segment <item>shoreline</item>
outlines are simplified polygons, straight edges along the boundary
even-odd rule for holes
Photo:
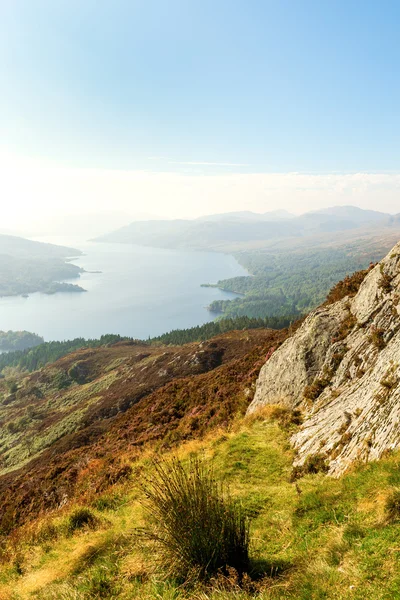
[[[244,292],[240,292],[235,290],[228,289],[221,287],[217,284],[200,284],[200,287],[218,289],[224,292],[231,293],[244,297],[246,295]]]

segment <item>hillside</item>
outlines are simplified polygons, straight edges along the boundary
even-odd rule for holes
[[[124,469],[107,490],[102,490],[103,481],[78,504],[66,504],[55,513],[44,516],[21,531],[3,556],[0,586],[1,598],[12,600],[91,600],[105,598],[158,600],[162,599],[243,600],[311,600],[323,598],[329,600],[368,600],[397,599],[400,593],[398,546],[400,522],[389,515],[385,507],[399,483],[399,456],[394,456],[358,469],[339,480],[330,480],[319,474],[305,475],[296,485],[290,482],[292,452],[286,443],[290,431],[275,418],[265,415],[251,421],[243,422],[230,432],[216,432],[200,441],[181,444],[178,456],[185,461],[190,456],[204,456],[214,463],[217,477],[229,482],[232,491],[251,516],[254,541],[252,553],[263,576],[246,582],[244,588],[235,576],[221,577],[209,585],[187,588],[163,577],[154,562],[154,549],[135,534],[145,523],[140,499],[142,494],[140,479],[152,474],[151,453],[133,463],[124,458]],[[93,471],[98,465],[90,457],[81,467],[81,471]],[[89,523],[76,521],[79,515],[93,518]],[[112,473],[112,463],[106,471]]]
[[[283,209],[279,210],[270,211],[263,213],[257,213],[250,211],[241,211],[208,215],[196,218],[197,221],[275,221],[280,221],[288,219],[295,218],[295,215]]]
[[[66,291],[79,292],[84,290],[78,286],[68,283],[61,283],[60,280],[78,278],[82,269],[70,263],[66,259],[81,255],[80,251],[72,248],[37,242],[9,235],[0,235],[0,297],[27,294],[36,292],[53,293],[60,291]]]
[[[0,352],[11,352],[27,350],[43,343],[44,339],[36,334],[26,331],[0,331]]]
[[[24,522],[43,509],[56,508],[65,494],[70,500],[92,481],[107,487],[107,465],[116,462],[112,470],[117,473],[120,467],[119,453],[135,456],[144,445],[160,443],[164,447],[199,435],[219,425],[227,425],[238,411],[244,413],[259,369],[267,353],[285,338],[287,331],[257,330],[231,332],[207,342],[186,345],[182,347],[154,347],[132,343],[121,343],[108,347],[78,351],[23,379],[11,372],[9,378],[0,382],[2,397],[0,416],[2,424],[0,436],[1,465],[0,480],[0,497],[3,508],[0,518],[0,528],[4,531]],[[91,456],[100,468],[81,479],[76,469],[83,459],[87,461]]]
[[[231,300],[218,300],[211,303],[209,309],[231,317],[246,315],[254,317],[266,315],[272,316],[288,314],[305,314],[323,302],[328,292],[334,284],[353,272],[367,268],[369,264],[378,262],[390,250],[397,239],[398,233],[394,236],[390,235],[373,240],[355,239],[351,243],[321,244],[316,248],[281,249],[276,247],[266,250],[250,251],[234,254],[238,260],[253,276],[242,276],[218,281],[216,285],[219,289],[238,292],[245,295]]]
[[[81,251],[73,248],[53,244],[34,241],[15,236],[7,235],[0,235],[0,254],[12,256],[16,258],[31,259],[63,259],[78,256],[82,254]]]
[[[12,370],[0,384],[1,454],[0,491],[3,552],[0,564],[0,597],[8,600],[45,599],[145,598],[258,599],[390,599],[400,597],[398,538],[400,532],[398,406],[397,384],[399,319],[397,298],[400,285],[400,243],[381,264],[347,278],[333,289],[324,305],[287,330],[255,329],[229,332],[206,341],[178,346],[150,345],[132,341],[76,351],[32,374]],[[240,502],[251,523],[251,570],[246,580],[231,572],[211,581],[186,587],[163,575],[163,566],[154,562],[156,549],[139,535],[146,522],[143,511],[143,481],[154,478],[155,457],[187,461],[198,455],[213,463],[216,478],[230,485],[231,494]]]
[[[161,364],[186,365],[187,373],[199,368],[198,374],[183,377],[160,387],[117,418],[105,434],[99,422],[82,436],[67,436],[31,466],[1,477],[3,549],[0,565],[0,598],[11,600],[90,600],[108,598],[157,600],[161,598],[219,600],[336,599],[374,600],[400,597],[398,542],[400,521],[390,509],[399,481],[399,453],[356,469],[339,479],[328,478],[312,466],[294,481],[292,467],[294,453],[288,442],[299,426],[299,418],[293,412],[272,407],[245,419],[235,414],[245,404],[270,342],[280,344],[281,338],[271,340],[268,333],[250,339],[245,331],[224,336],[205,346],[188,345],[181,360],[176,349],[160,349],[147,358],[153,380]],[[161,452],[167,460],[177,456],[184,461],[199,455],[213,462],[216,476],[226,482],[251,519],[253,576],[241,582],[233,572],[208,584],[188,588],[164,577],[154,559],[154,548],[138,534],[144,523],[141,482],[153,474],[152,458]],[[104,394],[115,402],[123,391],[122,378],[126,378],[125,393],[135,385],[135,377],[127,379],[127,370],[147,360],[140,356],[141,347],[119,345],[65,358],[52,369],[69,370],[77,359],[86,360],[99,384],[102,372],[114,373],[114,382]],[[29,385],[45,386],[50,407],[57,401],[57,392],[52,389],[50,368],[29,378]],[[87,395],[94,381],[80,386],[80,392]],[[200,364],[196,359],[204,352],[206,360]],[[5,538],[6,528],[15,528]],[[110,394],[119,377],[121,383]]]

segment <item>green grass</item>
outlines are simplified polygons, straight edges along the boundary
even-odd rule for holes
[[[69,518],[81,507],[65,507],[61,512],[29,527],[9,544],[0,567],[0,598],[16,600],[35,598],[42,600],[86,600],[106,598],[153,600],[157,599],[240,600],[260,599],[319,600],[392,600],[400,597],[400,521],[387,513],[392,498],[397,502],[396,492],[400,481],[400,456],[394,453],[377,462],[359,466],[337,481],[321,473],[305,475],[291,483],[292,451],[288,443],[290,432],[280,427],[277,421],[262,416],[243,421],[232,431],[215,434],[204,441],[191,441],[177,450],[176,455],[184,464],[196,457],[212,462],[216,479],[229,485],[232,496],[240,500],[251,521],[250,558],[254,567],[250,578],[239,585],[234,573],[217,576],[209,583],[190,588],[179,585],[166,575],[167,569],[160,569],[154,545],[146,542],[137,533],[146,523],[141,503],[141,486],[135,473],[151,476],[153,465],[151,455],[141,459],[134,470],[131,479],[108,490],[91,503],[90,510],[96,521],[96,528],[84,527],[68,535]]]
[[[78,430],[85,418],[89,407],[101,399],[101,392],[110,387],[117,377],[117,371],[113,370],[92,382],[80,385],[73,383],[68,389],[50,388],[48,384],[41,384],[36,389],[44,395],[51,391],[50,399],[46,402],[33,407],[23,407],[17,402],[13,405],[0,406],[0,419],[6,420],[6,425],[0,428],[0,448],[2,452],[2,461],[0,465],[0,470],[3,474],[21,467],[61,438]],[[38,431],[37,422],[51,416],[56,417],[55,421]],[[29,429],[36,434],[27,434]],[[64,373],[59,369],[57,373]]]
[[[248,573],[250,567],[248,551],[249,543],[249,518],[242,504],[232,498],[227,487],[216,478],[212,467],[206,460],[195,457],[188,462],[176,459],[154,463],[154,474],[146,480],[144,489],[145,497],[143,504],[149,525],[144,529],[144,536],[155,543],[161,568],[168,564],[168,573],[186,583],[191,579],[206,581],[221,571],[226,572],[233,568],[238,574]]]

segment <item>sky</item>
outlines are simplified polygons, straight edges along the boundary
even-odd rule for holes
[[[211,213],[238,210],[266,211],[282,208],[298,213],[339,203],[400,213],[400,97],[398,24],[400,19],[399,1],[351,0],[144,0],[0,0],[0,228],[65,214],[110,210],[189,218]]]

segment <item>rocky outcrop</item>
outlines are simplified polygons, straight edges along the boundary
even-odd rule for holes
[[[295,465],[303,465],[311,455],[325,458],[331,475],[341,475],[353,462],[377,459],[385,452],[400,446],[400,242],[384,260],[368,273],[354,298],[345,298],[334,304],[320,308],[310,314],[298,331],[271,356],[260,372],[253,401],[248,409],[250,413],[267,404],[281,404],[303,411],[304,423],[290,439],[297,451]]]

